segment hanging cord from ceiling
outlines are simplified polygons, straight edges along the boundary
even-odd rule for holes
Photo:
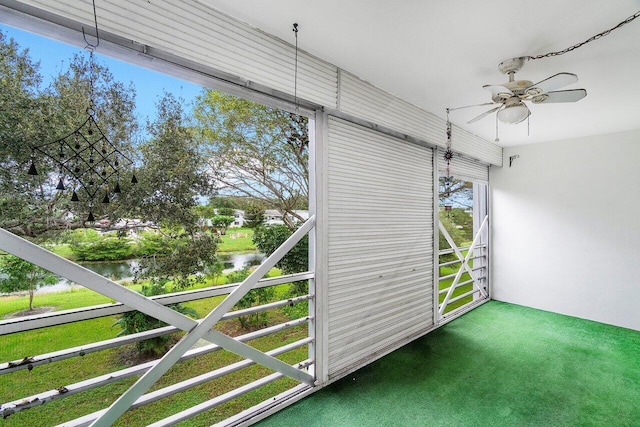
[[[299,112],[299,108],[297,96],[297,88],[298,66],[298,24],[294,22],[293,27],[293,31],[295,35],[295,60],[294,83],[294,101],[296,114],[300,113]]]
[[[633,15],[630,16],[615,26],[600,33],[595,35],[584,41],[576,44],[565,49],[560,51],[551,52],[544,54],[533,56],[524,56],[520,58],[528,60],[533,60],[545,58],[562,55],[566,53],[570,52],[586,44],[608,35],[615,30],[631,22],[640,16],[640,10]]]
[[[100,42],[95,1],[92,0],[96,38],[96,43],[89,43],[83,26],[82,33],[86,44],[85,48],[89,53],[89,105],[86,111],[86,119],[70,133],[63,137],[53,141],[31,146],[31,164],[27,175],[35,176],[39,174],[35,164],[36,156],[41,156],[56,165],[58,170],[58,183],[55,188],[59,191],[66,191],[65,180],[72,188],[71,202],[86,202],[89,212],[86,222],[94,222],[96,219],[94,215],[95,201],[99,192],[103,191],[102,203],[107,204],[111,203],[112,198],[121,193],[120,180],[121,171],[123,167],[133,167],[133,161],[122,152],[119,145],[113,143],[102,130],[98,123],[95,108],[95,89],[96,73],[94,53]],[[130,184],[136,184],[137,180],[133,172]],[[85,197],[80,198],[77,192],[84,189]]]
[[[97,40],[95,44],[90,43],[87,39],[84,27],[82,27],[82,30],[83,38],[86,44],[85,49],[92,51],[96,49],[99,45],[100,44],[100,40],[98,28],[96,8],[95,4],[95,0],[93,0],[93,7],[94,23],[96,35]]]

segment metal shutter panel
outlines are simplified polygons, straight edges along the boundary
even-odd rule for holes
[[[432,114],[394,96],[342,70],[339,70],[338,110],[423,140],[434,145],[444,147],[446,143],[446,122]],[[482,139],[454,125],[453,136],[457,151],[491,164],[502,166],[502,149],[498,146]]]
[[[327,194],[328,214],[328,272],[328,371],[330,379],[334,379],[369,362],[433,327],[433,189],[432,150],[387,136],[334,117],[328,117],[328,190]]]
[[[210,7],[194,1],[116,1],[112,2],[98,2],[97,7],[98,23],[100,29],[165,52],[242,78],[288,94],[294,94],[295,49],[293,45],[260,31]],[[298,97],[335,109],[337,101],[337,67],[301,51],[298,56]],[[20,2],[87,25],[93,30],[93,11],[91,2],[72,0],[49,1],[45,0],[21,0]]]
[[[456,179],[481,183],[488,183],[489,179],[489,165],[467,157],[454,153],[454,157],[450,162],[450,174]],[[446,176],[446,162],[444,159],[444,150],[438,148],[437,155],[437,163],[440,176]]]

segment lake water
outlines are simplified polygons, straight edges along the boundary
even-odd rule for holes
[[[80,263],[81,265],[103,276],[115,281],[132,279],[134,270],[139,264],[137,260],[133,259],[132,260]],[[223,273],[227,273],[249,267],[258,265],[265,259],[265,255],[260,253],[246,253],[242,254],[237,254],[221,255],[220,258],[224,265]],[[36,290],[36,294],[41,294],[65,291],[75,288],[83,288],[81,286],[70,283],[68,280],[64,279],[54,285],[41,287]]]

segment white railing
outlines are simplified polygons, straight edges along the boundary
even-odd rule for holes
[[[310,300],[314,295],[304,295],[241,310],[230,311],[241,298],[253,289],[304,280],[313,280],[316,274],[312,271],[266,279],[261,278],[314,227],[315,218],[311,217],[279,248],[260,265],[242,283],[150,297],[146,297],[10,233],[0,228],[0,249],[118,301],[114,303],[0,321],[0,336],[124,313],[137,310],[165,322],[168,326],[53,352],[27,356],[21,359],[0,363],[0,375],[8,375],[26,369],[32,370],[41,366],[181,331],[187,332],[162,358],[27,396],[14,396],[13,400],[0,405],[0,414],[4,417],[50,402],[136,376],[141,377],[109,407],[61,424],[65,426],[108,426],[127,411],[192,388],[256,364],[266,366],[275,372],[159,421],[152,425],[171,425],[217,406],[284,376],[294,379],[302,385],[294,389],[307,390],[315,384],[312,355],[292,366],[275,357],[303,346],[313,347],[313,340],[310,336],[262,353],[245,342],[301,325],[308,325],[312,317],[295,319],[232,338],[212,328],[220,321],[253,314]],[[225,349],[242,356],[243,360],[150,392],[149,388],[169,369],[179,362],[221,350]],[[166,305],[209,298],[227,296],[201,320],[194,320],[171,309]],[[193,346],[201,339],[209,341],[207,345]]]
[[[461,264],[455,273],[439,276],[439,282],[444,282],[453,279],[451,284],[445,288],[439,289],[438,296],[445,295],[438,307],[438,314],[441,319],[451,309],[451,305],[459,301],[473,296],[469,304],[479,299],[484,300],[489,297],[486,287],[487,279],[487,244],[481,240],[485,230],[488,226],[488,214],[483,220],[475,235],[471,245],[459,248],[442,223],[439,223],[439,229],[451,248],[439,251],[439,256],[451,254],[455,254],[456,260],[439,263],[439,267],[451,266]],[[456,291],[460,288],[471,285],[471,289],[461,293]],[[461,280],[465,274],[470,278],[466,280]],[[465,307],[455,307],[459,309]]]

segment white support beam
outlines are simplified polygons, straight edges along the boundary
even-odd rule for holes
[[[160,336],[171,334],[180,331],[177,327],[167,326],[111,339],[45,354],[30,356],[27,361],[20,359],[4,363],[0,363],[0,374],[5,374],[23,369],[31,369],[39,365],[51,363],[73,357],[82,356],[90,353],[120,346],[125,344],[137,342]],[[297,297],[252,307],[245,309],[231,311],[223,316],[221,320],[226,320],[235,318],[290,305],[303,301],[311,299],[310,294]]]
[[[0,228],[0,249],[72,281],[120,302],[134,309],[142,312],[185,331],[191,330],[195,326],[195,321],[183,315],[96,273],[88,269],[61,257],[45,249],[7,231]]]

